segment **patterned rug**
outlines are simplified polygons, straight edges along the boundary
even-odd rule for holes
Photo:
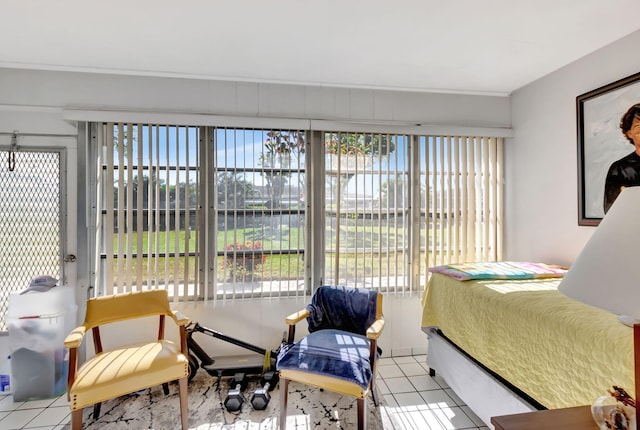
[[[250,402],[251,394],[259,384],[259,380],[252,380],[244,392],[245,401],[240,411],[233,413],[226,410],[223,403],[229,389],[230,378],[218,379],[201,370],[189,384],[188,403],[189,413],[188,424],[190,429],[204,430],[225,429],[278,429],[280,390],[279,384],[271,393],[271,400],[264,411],[253,410]],[[104,402],[101,407],[100,419],[94,420],[92,407],[85,408],[84,413],[83,426],[84,430],[116,430],[126,429],[145,430],[149,429],[168,430],[180,428],[180,415],[177,383],[171,383],[169,395],[165,396],[160,386],[155,387],[127,396]],[[357,411],[356,402],[354,398],[316,389],[290,381],[287,414],[287,429],[295,430],[310,429],[354,429],[357,424]],[[384,422],[390,419],[383,411],[384,407],[376,409],[369,395],[367,406],[367,429],[380,430],[394,427],[393,423],[387,426]]]

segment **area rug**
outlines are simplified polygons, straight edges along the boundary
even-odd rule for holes
[[[253,390],[259,386],[259,380],[250,381],[248,387],[243,393],[246,400],[238,412],[228,412],[223,405],[229,388],[230,379],[213,377],[201,370],[189,383],[188,404],[189,412],[188,423],[189,429],[205,430],[224,429],[247,429],[274,430],[279,428],[279,416],[280,388],[279,384],[271,393],[271,400],[264,411],[253,410],[250,400]],[[161,386],[155,387],[102,403],[100,418],[96,420],[93,416],[93,408],[89,407],[84,410],[83,426],[84,430],[119,430],[126,429],[145,430],[149,429],[162,430],[180,429],[180,415],[177,383],[171,383],[169,396],[164,394]],[[354,429],[357,425],[357,408],[355,398],[313,388],[290,381],[287,414],[287,429],[295,430],[310,429]],[[380,430],[385,428],[381,414],[381,408],[376,408],[369,395],[367,406],[367,429]]]

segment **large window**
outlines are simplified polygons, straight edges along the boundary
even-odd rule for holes
[[[409,185],[410,173],[408,136],[362,133],[324,133],[324,140],[326,169],[325,190],[326,209],[325,214],[326,237],[325,283],[375,288],[385,291],[410,290],[410,232],[419,226],[411,224]]]
[[[216,228],[212,238],[215,244],[217,293],[225,297],[268,296],[286,294],[295,294],[304,289],[305,233],[305,156],[306,134],[302,131],[228,129],[220,128],[215,130],[213,166],[210,170],[215,191],[215,203],[213,212]]]
[[[502,258],[501,216],[502,212],[502,139],[474,137],[398,135],[358,133],[325,133],[325,239],[324,282],[374,288],[387,292],[422,291],[428,277],[428,268],[436,265],[467,261],[496,261]]]
[[[423,290],[430,265],[473,260],[496,260],[501,258],[501,157],[502,140],[498,138],[347,132],[104,123],[97,126],[95,160],[97,182],[96,271],[99,294],[143,288],[166,288],[175,299],[230,299],[307,294],[318,284],[345,284],[400,293]]]
[[[105,123],[97,126],[96,159],[97,173],[97,251],[96,276],[99,294],[135,290],[141,288],[166,288],[174,298],[230,298],[277,295],[304,291],[304,238],[305,132],[299,131],[230,129]]]
[[[502,259],[502,138],[443,136],[420,136],[418,153],[420,198],[421,248],[424,252],[422,260],[423,268],[455,262],[482,261],[496,261]]]
[[[201,247],[197,233],[201,213],[198,208],[200,178],[199,129],[190,127],[120,124],[101,124],[98,128],[99,149],[96,153],[97,179],[97,262],[95,270],[100,294],[108,294],[140,288],[167,287],[172,295],[187,298],[193,298],[202,296],[198,255]]]

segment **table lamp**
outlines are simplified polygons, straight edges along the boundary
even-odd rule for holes
[[[561,293],[576,300],[614,313],[631,321],[633,325],[634,347],[635,398],[640,397],[640,187],[631,187],[623,189],[561,282],[558,288]],[[636,429],[640,430],[639,402],[636,400]]]

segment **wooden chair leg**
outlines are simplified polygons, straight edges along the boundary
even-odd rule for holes
[[[375,380],[375,377],[373,377],[371,381],[371,384],[370,389],[373,401],[375,406],[377,407],[379,406],[379,402],[377,392],[377,388]]]
[[[77,410],[73,410],[71,413],[71,430],[82,430],[83,409],[79,409]]]
[[[357,426],[358,430],[364,430],[367,428],[366,421],[366,398],[361,399],[359,397],[357,400],[357,406],[358,424]]]
[[[101,403],[95,403],[93,409],[93,419],[96,420],[99,418],[101,410]]]
[[[181,418],[182,430],[187,430],[188,426],[188,401],[187,382],[189,378],[185,377],[178,380],[179,388],[180,408],[181,414]]]
[[[288,399],[288,389],[289,379],[280,379],[279,383],[280,385],[280,394],[281,398],[280,411],[280,430],[286,430],[287,405]]]

